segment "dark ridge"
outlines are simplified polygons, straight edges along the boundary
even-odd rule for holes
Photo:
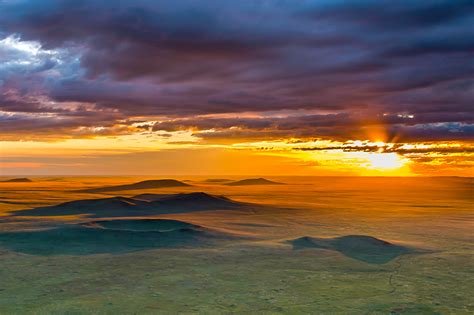
[[[11,179],[2,181],[0,182],[34,182],[31,179],[27,178],[15,178]]]
[[[141,220],[122,220],[98,221],[87,223],[63,226],[47,230],[0,233],[0,245],[12,251],[35,255],[85,255],[107,253],[117,254],[143,250],[165,248],[191,248],[209,246],[215,246],[227,241],[238,239],[239,237],[211,230],[182,221],[172,220]]]
[[[246,179],[228,183],[225,185],[234,186],[254,185],[282,185],[283,183],[276,182],[268,180],[264,178],[252,178],[250,179]]]
[[[132,198],[120,197],[80,200],[72,201],[52,206],[42,207],[26,210],[14,211],[11,215],[20,216],[54,216],[77,215],[87,215],[91,217],[111,217],[134,216],[144,216],[175,213],[180,213],[209,210],[247,210],[252,205],[234,201],[222,196],[215,196],[200,192],[181,194],[158,195],[148,194],[138,195]]]
[[[190,185],[176,180],[170,179],[164,179],[162,180],[148,180],[135,183],[131,184],[111,186],[95,188],[80,190],[77,192],[97,193],[117,191],[131,190],[148,189],[164,188],[173,187],[181,187],[192,186]]]
[[[310,248],[317,248],[337,251],[348,257],[369,263],[376,264],[381,264],[386,263],[406,253],[414,252],[413,249],[393,244],[370,236],[358,235],[350,235],[334,238],[317,238],[305,236],[294,240],[289,241],[295,250]]]

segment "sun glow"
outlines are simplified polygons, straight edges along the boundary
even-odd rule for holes
[[[368,161],[367,168],[371,169],[380,170],[393,170],[401,168],[405,165],[405,160],[395,153],[370,153],[368,157]]]

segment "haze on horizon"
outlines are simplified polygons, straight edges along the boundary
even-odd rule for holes
[[[472,176],[474,149],[474,28],[474,2],[468,0],[450,1],[296,1],[190,1],[128,1],[0,0],[0,175],[133,175],[236,175],[251,174],[274,175],[443,175]]]

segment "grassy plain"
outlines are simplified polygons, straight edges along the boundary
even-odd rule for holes
[[[127,252],[77,255],[37,255],[25,253],[0,244],[0,314],[277,314],[474,314],[473,205],[473,179],[467,178],[276,177],[268,178],[286,185],[229,186],[219,181],[206,181],[206,177],[175,178],[193,186],[98,193],[80,193],[76,191],[112,185],[123,185],[158,177],[64,177],[60,178],[32,177],[33,182],[0,183],[0,233],[46,230],[73,224],[83,224],[96,219],[85,216],[26,217],[10,215],[14,211],[59,204],[66,201],[121,196],[130,197],[144,193],[168,194],[198,192],[225,196],[235,201],[265,205],[252,211],[220,210],[199,211],[157,215],[152,218],[180,220],[219,233],[241,236],[235,241],[218,243],[212,246],[173,248],[155,248]],[[318,248],[295,249],[289,241],[306,236],[316,238],[334,238],[348,235],[369,236],[419,251],[397,256],[386,263],[372,263],[350,257],[337,250]]]

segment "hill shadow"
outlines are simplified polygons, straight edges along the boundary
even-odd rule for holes
[[[321,238],[309,237],[307,236],[288,241],[288,243],[292,244],[294,250],[298,250],[310,248],[316,248],[336,251],[348,257],[371,264],[384,264],[404,254],[416,252],[415,250],[410,248],[390,243],[370,236],[360,235],[350,235],[334,238]]]
[[[223,242],[239,239],[241,237],[216,231],[182,221],[158,219],[139,219],[137,220],[123,220],[95,221],[82,224],[67,225],[47,230],[12,232],[0,233],[0,245],[12,251],[28,254],[45,256],[56,255],[120,254],[142,250],[166,248],[190,248],[216,246]]]

